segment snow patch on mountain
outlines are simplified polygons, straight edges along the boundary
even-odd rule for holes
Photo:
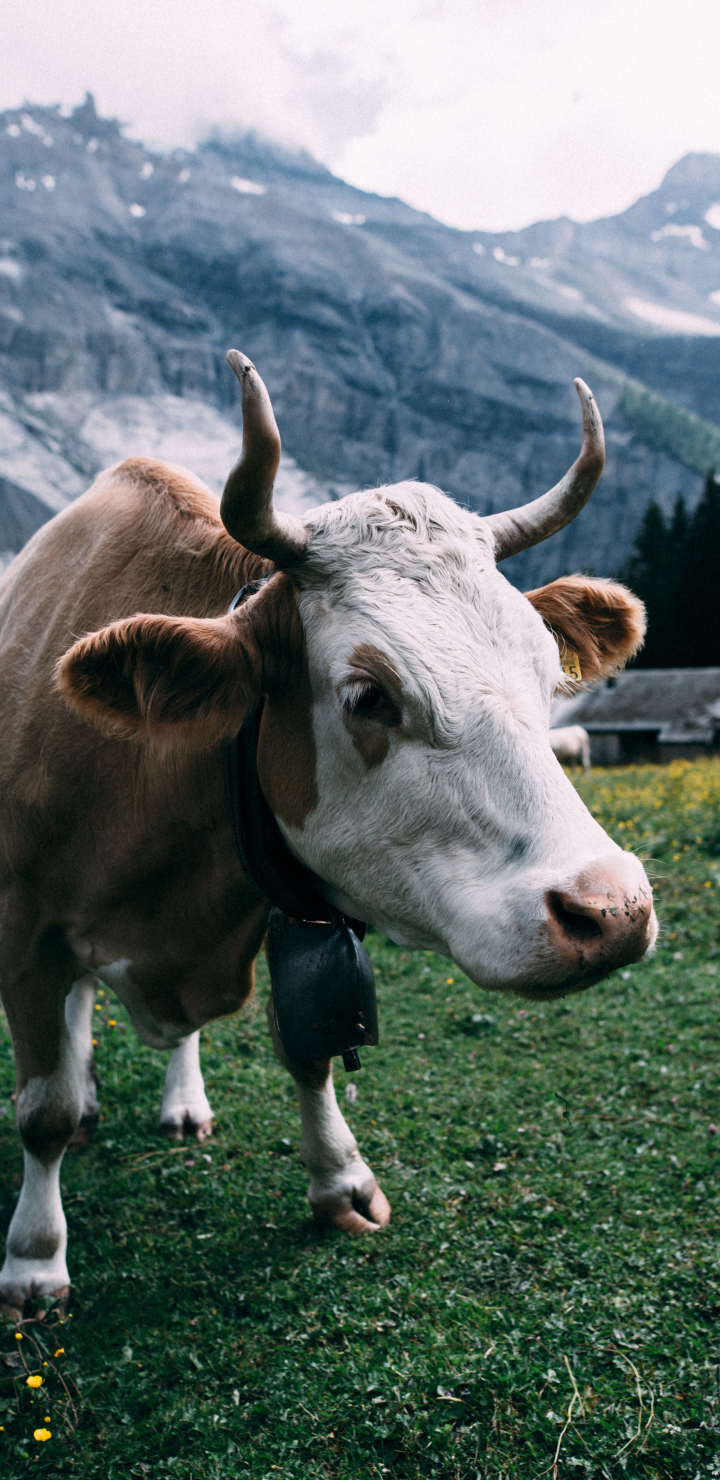
[[[631,297],[625,300],[625,307],[634,315],[659,328],[663,329],[670,334],[711,337],[720,337],[720,321],[715,321],[700,315],[673,309],[651,302]],[[718,301],[718,295],[711,296],[711,301]]]

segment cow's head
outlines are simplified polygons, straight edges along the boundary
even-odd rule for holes
[[[281,446],[267,392],[249,360],[230,352],[243,388],[243,455],[228,479],[222,506],[223,522],[237,541],[273,562],[278,575],[234,614],[211,620],[142,616],[116,624],[77,643],[61,662],[60,685],[77,709],[109,730],[207,747],[236,732],[249,708],[265,697],[258,756],[261,785],[293,852],[325,882],[328,899],[351,915],[373,922],[399,943],[449,953],[480,986],[546,997],[583,988],[647,952],[657,934],[651,889],[639,859],[619,848],[591,816],[553,755],[547,733],[552,696],[566,685],[560,656],[567,648],[577,651],[584,680],[615,672],[643,642],[642,604],[618,583],[568,576],[523,597],[500,573],[495,562],[550,535],[573,517],[592,492],[603,465],[602,427],[593,399],[579,381],[585,431],[580,459],[558,487],[523,509],[480,519],[432,487],[411,482],[354,494],[297,519],[274,511],[271,494]]]

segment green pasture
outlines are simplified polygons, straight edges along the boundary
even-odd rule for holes
[[[394,1207],[389,1229],[360,1243],[314,1225],[307,1206],[293,1085],[272,1058],[263,1011],[267,973],[261,965],[257,1004],[204,1033],[204,1068],[218,1131],[208,1147],[165,1148],[155,1132],[165,1057],[140,1046],[110,995],[99,997],[96,1035],[104,1114],[92,1148],[67,1156],[63,1176],[74,1287],[70,1317],[26,1323],[21,1342],[8,1324],[0,1341],[0,1472],[3,1476],[140,1477],[360,1480],[366,1477],[533,1480],[537,1477],[720,1477],[719,1363],[718,996],[720,986],[720,760],[599,772],[577,783],[588,804],[614,837],[644,854],[657,887],[662,936],[655,957],[579,997],[541,1007],[480,993],[447,961],[370,938],[379,986],[382,1046],[366,1053],[348,1118]],[[0,1042],[0,1194],[6,1224],[17,1196],[21,1157],[13,1123],[11,1054],[6,1032]],[[44,1376],[41,1388],[27,1386],[28,1372]],[[348,1077],[337,1067],[340,1097]]]

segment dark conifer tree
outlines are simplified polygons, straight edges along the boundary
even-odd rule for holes
[[[681,564],[681,581],[679,593],[679,620],[685,631],[687,654],[686,662],[690,666],[720,666],[720,484],[712,468],[708,473],[702,497],[689,523]]]
[[[638,666],[658,668],[675,667],[720,666],[720,482],[711,468],[706,478],[703,494],[692,516],[688,516],[683,499],[678,497],[671,522],[667,522],[658,504],[653,501],[646,509],[632,555],[619,577],[645,602],[648,618],[646,645],[637,660]]]
[[[657,666],[680,667],[691,666],[691,649],[688,630],[684,615],[682,590],[685,577],[687,543],[689,538],[690,524],[683,496],[678,496],[668,531],[665,567],[664,617],[663,626],[665,645],[665,659],[663,664]]]
[[[669,554],[670,534],[662,511],[657,502],[653,501],[647,506],[637,537],[633,554],[619,577],[644,601],[647,610],[648,626],[645,645],[636,662],[643,667],[667,667],[667,652],[672,626],[672,614],[668,609],[667,594],[671,583]]]

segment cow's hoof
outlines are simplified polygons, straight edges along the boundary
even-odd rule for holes
[[[182,1122],[168,1121],[160,1122],[160,1133],[168,1139],[182,1141],[184,1136],[192,1137],[201,1144],[212,1136],[213,1124],[212,1118],[197,1123],[188,1116]]]
[[[37,1293],[33,1291],[25,1295],[17,1291],[4,1292],[0,1290],[0,1315],[16,1323],[30,1319],[43,1320],[52,1305],[54,1313],[65,1315],[69,1304],[70,1290],[69,1283],[51,1292]]]
[[[351,1189],[340,1195],[323,1197],[311,1186],[309,1197],[314,1214],[317,1219],[357,1238],[378,1231],[389,1223],[391,1216],[391,1207],[385,1195],[373,1177],[370,1184],[365,1184],[359,1190]]]
[[[99,1120],[99,1111],[83,1115],[76,1130],[68,1143],[68,1149],[82,1148],[89,1145]]]

